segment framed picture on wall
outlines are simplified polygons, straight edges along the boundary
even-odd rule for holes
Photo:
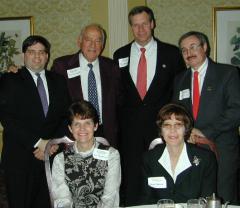
[[[213,10],[213,30],[214,52],[214,60],[221,63],[226,63],[238,66],[240,67],[240,6],[238,7],[214,7]]]
[[[18,66],[23,65],[22,61],[23,62],[21,54],[21,48],[23,40],[30,35],[34,34],[34,30],[33,17],[31,16],[27,16],[23,17],[10,17],[0,18],[0,73],[1,73],[5,72],[8,68],[10,66],[14,65]]]

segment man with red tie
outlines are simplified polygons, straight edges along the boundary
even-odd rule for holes
[[[209,58],[210,52],[210,48],[207,36],[205,34],[198,32],[192,31],[183,35],[179,40],[179,46],[186,64],[190,68],[186,71],[178,75],[175,80],[173,100],[182,104],[192,113],[195,121],[194,128],[192,132],[190,142],[199,143],[199,137],[203,142],[205,137],[206,138],[204,143],[215,143],[218,155],[218,195],[225,201],[229,201],[233,203],[237,203],[237,179],[238,157],[238,144],[239,136],[238,127],[240,124],[240,84],[239,75],[237,69],[232,66],[224,64],[219,64],[214,62]]]
[[[120,110],[120,125],[121,129],[120,148],[121,159],[122,163],[123,177],[121,193],[121,201],[123,205],[130,206],[137,204],[140,188],[140,167],[143,152],[147,151],[152,140],[158,137],[157,127],[155,123],[157,113],[162,106],[169,102],[172,95],[172,87],[174,78],[177,73],[185,68],[184,63],[177,47],[160,41],[153,36],[153,31],[155,27],[155,21],[153,11],[149,8],[145,6],[139,6],[132,9],[128,16],[134,39],[131,43],[119,48],[114,54],[114,59],[120,69],[122,76],[122,82],[124,89],[124,98],[123,105]]]

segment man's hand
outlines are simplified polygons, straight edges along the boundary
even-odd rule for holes
[[[205,137],[205,136],[199,129],[193,128],[189,139],[188,142],[191,143],[195,144],[197,142],[197,138],[200,137]]]
[[[7,71],[10,72],[17,73],[20,68],[20,66],[12,65],[8,67]]]
[[[38,147],[33,153],[36,159],[37,158],[39,160],[43,160],[44,162],[44,151],[41,151]]]
[[[37,147],[43,152],[45,151],[46,145],[47,144],[49,140],[44,140],[42,138]]]

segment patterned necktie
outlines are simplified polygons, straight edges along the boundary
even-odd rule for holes
[[[89,69],[88,78],[88,101],[94,106],[97,111],[98,115],[100,116],[99,110],[98,97],[96,81],[94,73],[92,67],[93,69],[93,65],[90,63],[89,62],[88,66],[90,70]]]
[[[37,87],[38,91],[41,101],[45,117],[47,115],[48,109],[48,104],[46,92],[44,87],[42,79],[40,75],[40,73],[36,73],[37,79]]]
[[[195,120],[196,120],[198,112],[199,106],[200,95],[199,90],[199,85],[198,76],[199,72],[197,71],[195,71],[194,74],[193,90],[193,116]]]
[[[143,100],[146,94],[147,88],[147,66],[145,54],[146,49],[145,48],[141,48],[141,55],[138,66],[137,79],[137,84],[136,82],[137,89],[142,100]]]

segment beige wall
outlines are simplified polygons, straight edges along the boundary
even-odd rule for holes
[[[50,63],[49,67],[50,67],[53,59],[59,56],[74,53],[78,50],[76,43],[77,43],[77,37],[79,33],[81,28],[85,25],[91,22],[102,23],[103,27],[107,29],[108,9],[108,0],[38,0],[1,0],[0,7],[0,17],[34,16],[34,33],[38,35],[43,35],[51,42],[52,46]],[[103,53],[108,55],[108,52],[104,52]]]
[[[178,0],[147,0],[147,5],[153,9],[155,15],[156,21],[157,26],[155,30],[155,36],[162,40],[170,43],[177,44],[179,38],[182,34],[191,30],[195,30],[203,32],[209,37],[210,44],[213,50],[213,32],[212,8],[218,6],[240,6],[240,0]],[[213,51],[211,55],[213,58]]]

